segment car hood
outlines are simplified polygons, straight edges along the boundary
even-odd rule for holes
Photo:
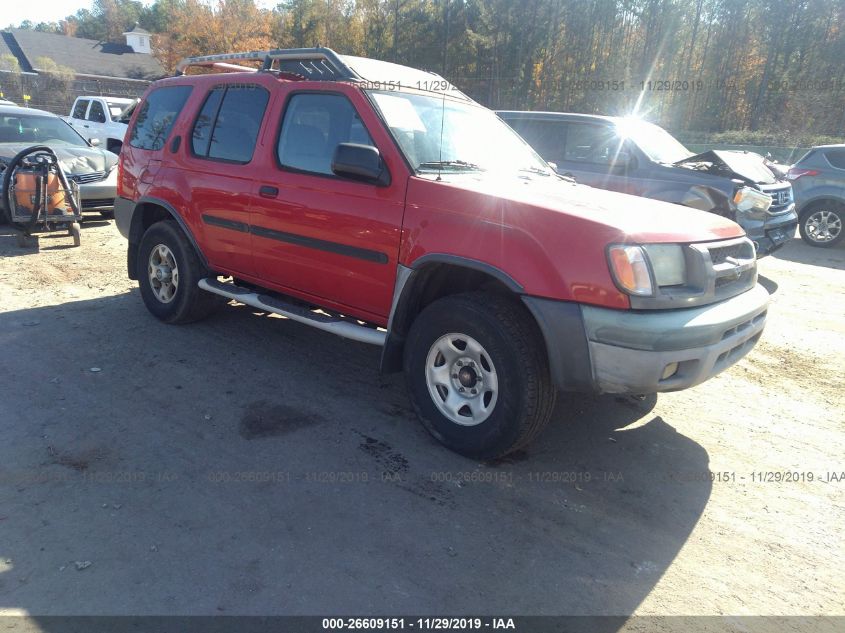
[[[778,181],[777,177],[767,165],[765,160],[761,155],[751,152],[720,150],[711,150],[677,161],[674,165],[683,167],[701,164],[708,164],[729,170],[736,176],[752,184],[774,184]]]
[[[621,242],[699,242],[737,237],[744,234],[742,228],[734,222],[716,214],[666,202],[591,187],[555,177],[493,178],[479,174],[475,176],[443,177],[443,181],[486,198],[488,208],[507,209],[503,216],[505,223],[512,223],[522,215],[521,209],[532,208],[542,213],[564,214],[570,218],[565,226],[573,226],[572,220],[605,227],[602,232]]]
[[[52,148],[58,158],[63,169],[67,175],[87,174],[93,172],[107,172],[115,166],[118,159],[117,155],[97,148],[69,146],[54,146]],[[33,143],[0,143],[0,159],[7,164],[18,152],[33,146]]]

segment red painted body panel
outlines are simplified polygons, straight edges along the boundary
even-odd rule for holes
[[[629,308],[628,296],[617,290],[610,275],[605,255],[606,245],[614,243],[682,242],[717,240],[743,235],[740,226],[715,215],[661,202],[594,189],[548,177],[516,178],[509,181],[489,178],[483,174],[448,174],[441,179],[415,177],[410,180],[400,262],[408,266],[427,253],[447,253],[478,260],[496,267],[508,274],[532,295],[620,308]]]
[[[385,320],[389,314],[396,275],[406,185],[410,172],[362,92],[350,85],[333,82],[280,82],[276,90],[278,98],[268,117],[270,130],[261,148],[261,160],[256,161],[255,180],[251,210],[253,225],[284,233],[322,240],[386,255],[386,261],[376,262],[284,242],[259,235],[252,235],[252,248],[257,274],[261,279],[320,298],[320,303],[330,300],[355,310],[377,315]],[[344,95],[351,101],[376,144],[391,175],[391,184],[385,187],[328,176],[294,172],[280,168],[276,156],[278,136],[287,99],[298,92],[316,90]],[[276,187],[280,190],[276,198],[268,199],[258,195],[258,188],[264,185]]]
[[[166,201],[182,216],[212,266],[217,271],[382,325],[387,324],[398,264],[410,266],[427,254],[455,255],[489,264],[510,276],[530,295],[624,309],[630,306],[627,296],[615,287],[607,267],[606,248],[610,243],[698,242],[742,236],[740,226],[715,215],[657,201],[575,185],[547,175],[505,179],[485,174],[442,174],[441,178],[413,176],[365,94],[356,86],[337,82],[297,82],[262,73],[165,79],[152,87],[189,83],[195,87],[163,150],[154,153],[124,145],[118,195],[136,200],[146,194]],[[287,96],[301,90],[343,93],[351,100],[376,144],[391,175],[391,184],[385,188],[344,179],[286,171],[277,166],[276,145]],[[190,134],[196,114],[211,87],[228,82],[261,84],[270,89],[271,95],[253,159],[247,166],[196,159],[190,155]],[[255,234],[250,228],[240,231],[203,223],[203,212],[236,223],[382,254],[387,262],[379,262]],[[163,162],[149,184],[143,173],[155,159]],[[276,198],[265,198],[258,194],[260,186],[278,187]],[[176,135],[183,136],[179,148],[172,153],[169,146]]]

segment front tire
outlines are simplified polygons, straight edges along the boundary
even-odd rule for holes
[[[535,438],[550,420],[557,392],[551,381],[547,358],[537,326],[526,309],[510,296],[481,292],[471,292],[444,297],[427,306],[413,323],[405,346],[404,367],[414,408],[423,425],[439,441],[452,450],[468,457],[485,460],[496,459],[525,446]]]
[[[814,204],[802,213],[799,224],[799,231],[803,240],[810,245],[828,248],[838,244],[845,236],[843,232],[843,225],[845,221],[845,205],[830,201],[826,201]]]
[[[218,296],[201,290],[198,286],[199,279],[207,277],[209,273],[201,263],[194,249],[176,223],[171,221],[162,221],[151,225],[143,235],[138,251],[137,267],[142,298],[149,311],[162,321],[172,324],[188,323],[203,319],[213,313],[225,300]]]

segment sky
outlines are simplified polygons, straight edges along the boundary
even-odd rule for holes
[[[81,8],[91,9],[93,5],[93,0],[37,0],[33,1],[19,0],[0,0],[0,28],[4,28],[11,24],[17,25],[24,20],[30,20],[36,24],[40,22],[55,22],[68,15],[76,13]],[[259,0],[258,5],[269,8],[278,3],[272,0]],[[151,4],[153,0],[140,0],[147,5]]]

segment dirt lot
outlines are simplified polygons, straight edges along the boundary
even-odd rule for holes
[[[0,234],[0,613],[59,614],[462,614],[845,615],[845,480],[845,430],[845,249],[813,249],[796,240],[760,264],[761,280],[773,296],[769,324],[759,347],[730,371],[690,391],[644,398],[562,396],[554,423],[530,450],[500,464],[482,465],[447,452],[427,436],[411,412],[401,376],[378,376],[378,350],[234,305],[206,322],[180,327],[161,325],[144,309],[135,284],[125,279],[125,244],[110,222],[86,224],[81,249],[66,248],[68,238],[41,238],[40,250],[20,250],[4,226]],[[813,620],[819,630],[835,630],[832,621]]]

